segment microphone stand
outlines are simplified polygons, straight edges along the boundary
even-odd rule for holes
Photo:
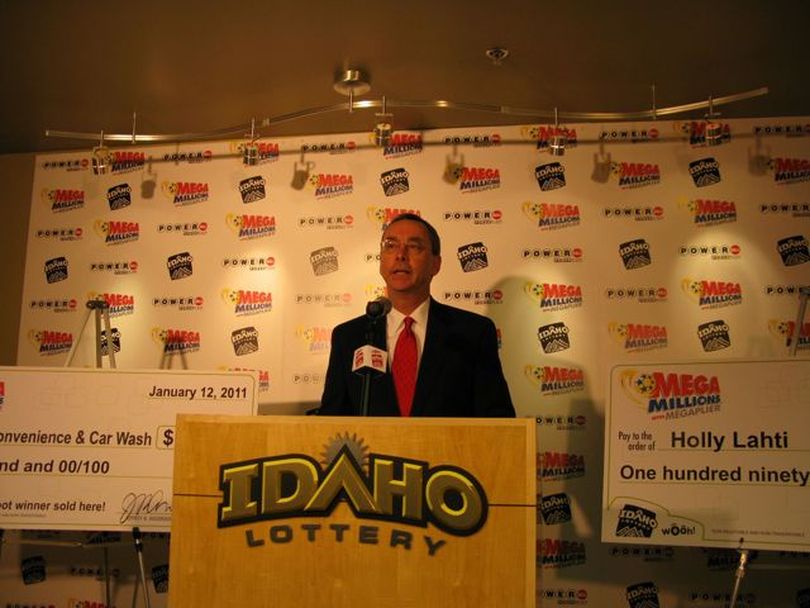
[[[151,604],[147,587],[143,556],[143,545],[142,536],[139,528],[135,526],[132,530],[132,535],[139,566],[139,581],[144,594],[144,603],[147,608],[151,608]]]
[[[361,417],[368,417],[371,380],[372,380],[372,373],[370,370],[366,370],[362,373],[361,406]],[[380,317],[371,317],[366,327],[366,334],[365,339],[367,344],[373,344],[376,324]]]

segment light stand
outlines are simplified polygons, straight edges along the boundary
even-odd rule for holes
[[[95,351],[96,368],[102,368],[102,346],[101,321],[103,316],[106,334],[107,350],[106,354],[109,359],[110,368],[115,370],[116,366],[115,355],[112,340],[112,334],[109,313],[109,305],[104,299],[89,300],[86,304],[86,313],[77,337],[73,343],[64,366],[69,367],[72,363],[79,343],[89,321],[91,313],[94,313]]]

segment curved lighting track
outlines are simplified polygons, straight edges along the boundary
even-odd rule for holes
[[[126,134],[103,134],[102,141],[138,143],[159,142],[176,142],[213,139],[237,135],[244,138],[254,125],[264,128],[277,124],[330,113],[349,112],[355,109],[383,108],[383,100],[362,100],[312,108],[262,119],[253,123],[247,123],[210,131],[194,133],[156,134],[138,134],[134,132]],[[561,120],[578,122],[617,121],[652,119],[705,109],[710,110],[714,107],[765,95],[769,92],[767,86],[753,90],[681,105],[631,112],[556,112],[557,117]],[[386,98],[385,105],[389,108],[435,108],[496,114],[510,116],[555,119],[555,111],[505,106],[436,100],[396,100]],[[82,140],[99,140],[99,133],[76,132],[48,129],[44,133],[48,137]]]

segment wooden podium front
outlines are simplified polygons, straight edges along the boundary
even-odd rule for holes
[[[169,605],[173,607],[267,607],[324,608],[477,606],[514,608],[535,606],[536,439],[533,419],[430,419],[184,415],[177,418],[171,539]]]

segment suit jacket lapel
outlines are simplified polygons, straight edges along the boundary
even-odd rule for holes
[[[442,367],[442,356],[447,329],[446,321],[440,306],[431,298],[424,346],[420,362],[411,415],[416,416],[422,415],[425,410],[431,403],[441,383]]]

